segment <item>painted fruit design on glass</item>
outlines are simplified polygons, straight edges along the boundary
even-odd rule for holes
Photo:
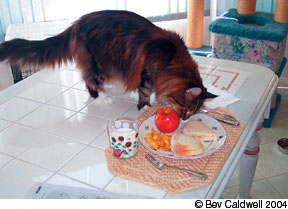
[[[129,158],[135,155],[138,149],[138,133],[135,131],[124,130],[121,130],[111,134],[111,146],[114,156],[118,157],[119,158]]]

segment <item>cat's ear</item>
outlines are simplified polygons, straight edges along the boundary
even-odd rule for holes
[[[168,64],[173,58],[176,51],[176,47],[175,46],[172,42],[168,40],[163,38],[159,38],[148,43],[146,47],[148,57],[152,58],[155,62],[155,60],[158,60],[163,63],[160,64]]]
[[[215,95],[209,92],[206,92],[205,97],[205,99],[212,98],[214,98],[218,96],[219,95]]]
[[[193,101],[194,99],[195,98],[199,96],[202,92],[202,90],[198,87],[193,87],[191,88],[186,90],[185,95],[185,99],[189,101]]]
[[[215,95],[207,91],[207,88],[204,88],[204,99],[214,98],[218,96],[219,95]]]

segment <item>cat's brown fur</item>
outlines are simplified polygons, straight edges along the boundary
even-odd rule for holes
[[[198,70],[198,66],[187,51],[186,47],[182,40],[176,33],[162,29],[157,27],[146,19],[134,13],[125,11],[101,11],[88,14],[82,17],[61,34],[41,41],[30,41],[22,39],[16,39],[2,43],[0,46],[0,62],[6,59],[12,64],[16,64],[22,66],[32,66],[37,68],[52,67],[63,62],[71,61],[75,61],[81,70],[83,78],[92,97],[97,98],[99,91],[104,91],[103,86],[104,82],[113,82],[116,80],[122,82],[127,92],[138,89],[139,95],[138,109],[140,109],[149,103],[151,93],[155,91],[157,101],[166,100],[172,102],[182,118],[186,119],[192,114],[198,111],[203,103],[204,99],[211,96],[204,87]]]

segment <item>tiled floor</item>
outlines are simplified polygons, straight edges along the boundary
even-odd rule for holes
[[[283,198],[288,199],[288,155],[283,155],[278,149],[276,145],[277,140],[281,138],[288,138],[288,84],[280,84],[279,86],[285,88],[278,88],[278,92],[282,97],[280,105],[275,117],[270,128],[263,128],[259,133],[261,137],[260,152],[258,162],[250,195],[253,198],[267,198],[271,199],[276,198]],[[238,193],[239,189],[239,167],[238,167],[231,179],[224,192],[223,195],[224,198],[235,198]]]

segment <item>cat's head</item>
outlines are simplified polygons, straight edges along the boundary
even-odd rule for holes
[[[181,91],[175,92],[171,94],[167,98],[173,105],[182,119],[186,120],[187,119],[192,115],[197,113],[199,111],[203,104],[205,99],[212,98],[217,97],[209,92],[208,93],[206,88],[194,87]]]
[[[189,118],[192,115],[198,113],[200,109],[203,105],[205,99],[211,98],[215,98],[217,96],[208,92],[206,88],[203,86],[201,78],[195,79],[196,83],[192,83],[183,78],[179,76],[173,75],[169,78],[165,72],[161,77],[160,82],[156,82],[156,97],[159,102],[167,102],[167,101],[173,105],[174,109],[176,109],[181,118],[185,120]]]
[[[188,52],[186,47],[182,39],[177,34],[169,33],[170,37],[169,39],[158,39],[150,43],[147,48],[148,49],[148,67],[154,68],[155,78],[155,83],[156,99],[159,101],[167,100],[172,103],[182,119],[187,119],[192,115],[198,112],[207,98],[214,98],[216,96],[208,92],[204,86],[198,68],[198,64],[196,63]]]

